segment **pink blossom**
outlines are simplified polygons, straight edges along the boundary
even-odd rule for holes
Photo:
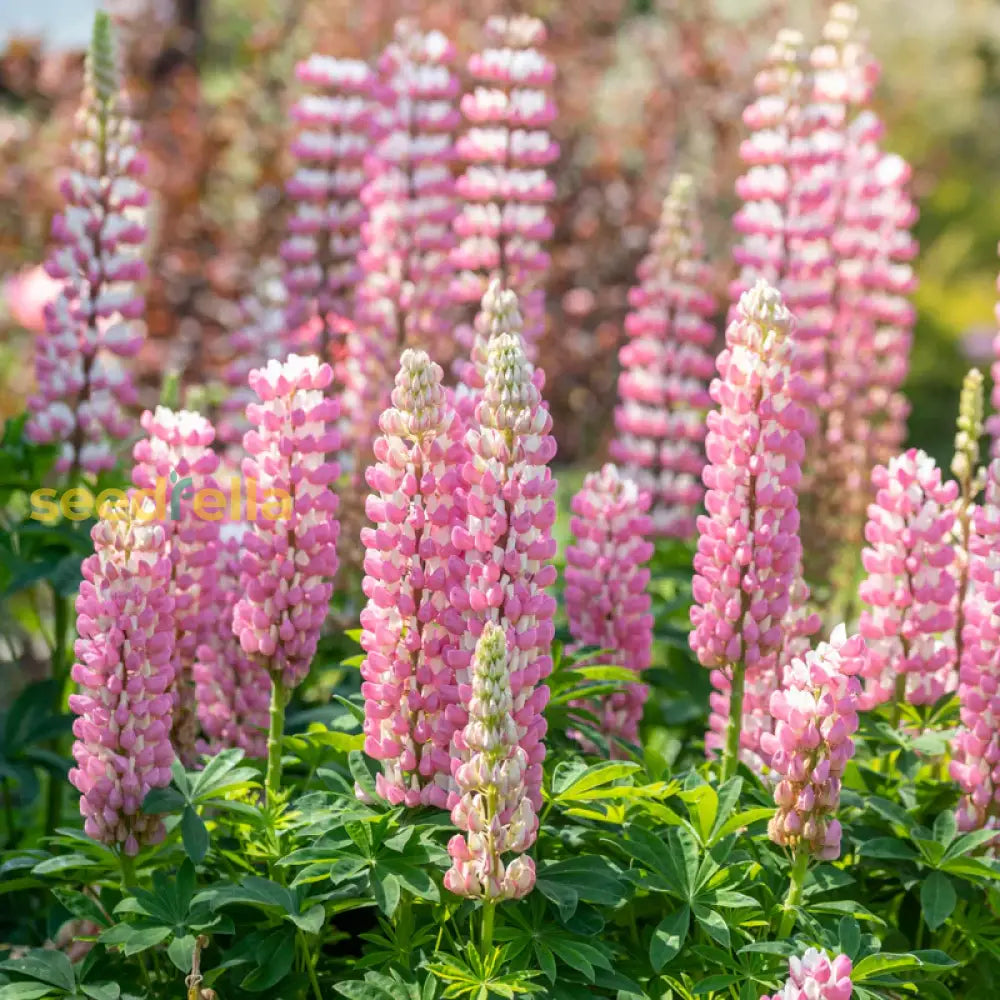
[[[70,707],[75,715],[73,755],[77,766],[69,771],[69,781],[81,792],[80,807],[86,833],[99,842],[118,846],[126,855],[135,856],[143,844],[159,842],[165,834],[162,817],[141,813],[141,805],[149,790],[169,785],[174,754],[170,740],[175,630],[169,593],[171,566],[162,526],[151,522],[151,507],[137,503],[135,515],[128,509],[115,510],[96,524],[91,533],[96,551],[83,562],[83,578],[76,604],[78,635],[72,676],[80,690],[70,697]]]
[[[330,488],[337,475],[337,464],[326,459],[339,448],[339,435],[333,426],[339,414],[338,400],[323,396],[332,381],[332,368],[315,357],[292,355],[283,364],[275,361],[250,373],[250,384],[260,401],[247,407],[247,417],[253,428],[245,435],[243,471],[249,496],[250,483],[256,486],[257,509],[247,514],[253,529],[246,534],[240,587],[244,595],[235,605],[232,627],[245,653],[267,664],[270,674],[290,689],[298,685],[308,672],[326,615],[338,564],[336,546],[339,533],[338,500]]]
[[[9,278],[4,285],[4,293],[10,313],[15,322],[29,331],[40,333],[45,330],[45,309],[63,289],[62,283],[50,277],[43,266],[36,266],[27,269]]]
[[[783,988],[772,996],[764,996],[760,1000],[851,1000],[853,989],[851,980],[852,962],[846,955],[840,954],[831,960],[826,953],[810,947],[800,957],[794,956],[789,958],[789,978]]]
[[[447,847],[453,863],[443,880],[446,888],[458,895],[494,901],[524,897],[533,887],[535,879],[534,862],[522,855],[504,864],[503,855],[511,852],[521,855],[535,842],[538,820],[526,787],[526,776],[529,769],[528,757],[519,741],[510,657],[502,626],[487,621],[476,644],[470,668],[471,679],[467,721],[457,738],[467,757],[454,772],[459,796],[451,811],[453,824],[466,834],[453,835]]]
[[[867,575],[858,592],[867,607],[861,612],[860,629],[872,652],[865,674],[867,681],[862,707],[867,709],[894,698],[917,705],[933,703],[955,687],[955,650],[947,634],[955,628],[955,578],[950,570],[955,556],[950,536],[955,520],[953,505],[959,489],[954,481],[942,483],[940,470],[925,453],[912,448],[883,466],[877,466],[872,477],[878,494],[869,509],[865,535],[868,544],[861,556]]]
[[[704,412],[710,403],[706,386],[713,366],[709,349],[715,334],[709,319],[716,305],[706,290],[710,277],[704,254],[691,177],[677,175],[665,200],[658,229],[653,236],[649,253],[638,268],[640,283],[631,289],[628,299],[632,308],[624,324],[629,340],[620,352],[619,403],[615,411],[616,436],[610,452],[631,479],[651,494],[654,533],[668,537],[693,538],[696,518],[702,499],[701,474],[703,467]]]
[[[581,489],[572,499],[571,530],[575,540],[566,549],[565,598],[570,633],[579,644],[596,646],[611,651],[599,661],[627,667],[638,675],[650,665],[653,622],[647,588],[651,572],[642,565],[652,556],[653,547],[650,542],[649,495],[640,491],[634,482],[623,477],[610,463],[597,472],[588,474]],[[635,742],[648,688],[637,681],[587,707],[598,717],[600,730],[607,738]]]
[[[446,806],[451,769],[450,747],[453,728],[445,717],[455,679],[447,658],[455,643],[446,622],[451,614],[448,599],[458,558],[452,539],[453,529],[462,522],[460,469],[466,457],[460,425],[441,384],[442,371],[423,351],[404,350],[391,402],[380,421],[382,433],[375,443],[376,464],[367,470],[366,479],[372,490],[365,507],[374,526],[361,531],[365,549],[363,590],[369,602],[361,614],[362,645],[367,655],[361,669],[366,717],[364,727],[366,752],[383,765],[376,781],[377,792],[393,804]]]

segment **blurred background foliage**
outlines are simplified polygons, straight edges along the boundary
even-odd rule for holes
[[[548,335],[542,358],[563,462],[591,466],[603,458],[609,431],[627,290],[673,170],[690,169],[698,178],[723,315],[725,286],[731,274],[729,246],[743,107],[751,93],[754,70],[778,27],[793,24],[811,38],[828,4],[822,0],[528,0],[518,6],[547,20],[551,34],[549,49],[559,68],[557,137],[561,143]],[[126,47],[126,64],[155,188],[148,345],[140,359],[151,403],[164,369],[178,369],[189,389],[211,380],[226,352],[226,332],[238,322],[238,300],[253,284],[258,263],[274,254],[283,231],[289,124],[285,110],[294,91],[293,64],[310,50],[372,58],[386,42],[396,17],[410,14],[449,33],[463,58],[478,47],[482,21],[500,5],[483,0],[110,0]],[[947,460],[961,376],[970,363],[991,363],[1000,207],[994,188],[1000,157],[1000,1],[992,0],[860,0],[861,13],[884,71],[877,98],[892,148],[911,161],[920,213],[919,319],[909,381],[911,442]],[[38,39],[0,36],[0,282],[42,259],[80,85],[81,53],[48,51]],[[0,419],[18,413],[31,387],[31,338],[4,309],[0,295]]]

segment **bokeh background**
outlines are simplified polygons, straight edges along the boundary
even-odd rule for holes
[[[684,168],[696,175],[721,296],[731,275],[729,248],[742,109],[750,96],[755,68],[778,27],[792,25],[812,38],[827,5],[823,0],[532,0],[505,5],[472,0],[111,0],[105,4],[119,22],[134,112],[142,122],[154,193],[147,347],[140,359],[148,402],[153,402],[164,370],[178,370],[185,387],[209,407],[228,332],[238,320],[237,304],[282,236],[285,219],[284,179],[289,172],[287,107],[296,92],[291,67],[310,51],[371,57],[388,41],[395,18],[407,14],[449,33],[463,57],[477,48],[485,16],[511,7],[544,17],[550,29],[549,52],[558,65],[556,134],[564,152],[557,166],[556,232],[549,288],[549,327],[542,355],[563,463],[589,467],[605,456],[627,291],[672,172]],[[888,146],[912,162],[919,214],[919,320],[909,382],[911,442],[947,459],[960,378],[970,363],[990,365],[1000,216],[1000,1],[990,0],[860,0],[862,17],[884,70],[876,104],[888,127]],[[35,0],[30,4],[0,3],[0,285],[43,259],[82,76],[82,53],[97,0]],[[31,335],[19,325],[0,291],[0,420],[20,411],[31,388]]]

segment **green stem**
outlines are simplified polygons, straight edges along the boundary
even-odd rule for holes
[[[282,744],[287,696],[279,671],[271,671],[272,684],[267,745],[267,762],[265,782],[265,801],[268,806],[274,805],[280,791],[282,764]]]
[[[491,900],[484,900],[482,906],[482,922],[481,953],[484,960],[492,949],[493,941],[493,932],[496,903]]]
[[[302,943],[306,968],[315,1000],[325,1000],[320,987],[316,970],[316,964],[318,960],[319,942],[317,942],[317,954],[316,959],[311,958],[309,946],[304,934],[300,930],[300,935]]]
[[[54,699],[52,707],[54,714],[61,715],[65,709],[69,671],[67,652],[71,599],[60,595],[53,588],[54,630],[51,660],[51,675],[54,682]],[[65,783],[60,776],[49,774],[46,798],[45,829],[46,835],[51,835],[58,826],[62,815]],[[59,738],[49,742],[49,749],[59,755],[64,751]]]
[[[795,911],[801,899],[809,862],[809,852],[801,849],[796,855],[791,874],[791,879],[788,891],[783,907],[782,916],[778,931],[778,939],[783,939],[789,936],[795,924]]]
[[[733,665],[729,712],[725,749],[721,764],[720,782],[724,783],[734,776],[738,767],[743,704],[744,700],[745,662],[741,660]]]
[[[906,691],[907,675],[901,672],[897,677],[895,682],[894,701],[892,712],[892,725],[894,729],[899,729],[901,721],[903,708],[906,697]]]
[[[120,865],[122,876],[122,887],[123,891],[135,887],[137,883],[135,864],[134,859],[122,850],[119,854]]]

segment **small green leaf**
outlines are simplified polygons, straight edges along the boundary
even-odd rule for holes
[[[93,1000],[117,1000],[121,995],[121,988],[117,983],[105,982],[106,983],[88,984],[81,985],[80,989],[85,995]]]
[[[695,918],[701,927],[718,943],[727,949],[731,946],[731,939],[728,924],[722,915],[717,911],[695,905],[694,910]]]
[[[936,930],[943,925],[954,910],[957,900],[956,892],[949,877],[938,871],[934,871],[926,878],[921,887],[920,895],[923,914],[928,927],[932,930]]]
[[[861,932],[859,923],[852,917],[845,916],[839,922],[839,946],[842,953],[853,959],[857,953],[861,943]]]
[[[189,934],[179,937],[175,937],[170,943],[167,949],[168,956],[178,970],[185,974],[191,973],[196,940],[194,936]]]
[[[391,873],[382,874],[376,869],[372,874],[371,879],[372,889],[376,903],[386,916],[391,916],[397,908],[400,898],[400,884],[396,876]]]
[[[181,822],[181,831],[183,844],[188,857],[196,864],[202,863],[207,853],[209,846],[209,835],[206,825],[193,807],[189,805],[185,808]]]
[[[909,861],[916,860],[918,855],[909,845],[895,838],[889,837],[871,839],[860,846],[860,856],[884,860],[902,860]]]
[[[75,977],[71,962],[63,952],[46,949],[35,949],[22,957],[8,960],[0,963],[0,970],[18,973],[72,992],[75,988]]]
[[[322,905],[318,904],[313,906],[303,914],[290,914],[289,919],[298,927],[306,933],[314,935],[319,934],[323,927],[325,922],[325,911]]]
[[[654,930],[650,944],[650,960],[653,968],[657,973],[680,952],[688,933],[690,921],[690,907],[685,904],[676,911],[663,919]]]
[[[53,996],[52,987],[36,982],[19,982],[0,987],[0,1000],[41,1000],[41,998]]]
[[[938,815],[934,823],[933,831],[935,840],[946,848],[952,843],[956,836],[957,832],[957,824],[955,815],[953,810],[946,810]]]
[[[912,955],[889,953],[877,953],[866,957],[854,966],[851,976],[852,982],[856,985],[876,976],[888,973],[892,973],[921,966],[920,959]]]
[[[171,933],[171,928],[162,926],[156,926],[147,928],[132,928],[132,933],[123,945],[123,951],[126,956],[131,956],[154,947],[168,938]]]

